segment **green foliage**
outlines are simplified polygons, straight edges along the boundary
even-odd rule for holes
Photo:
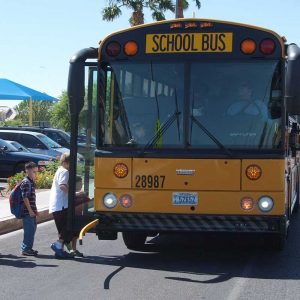
[[[0,126],[14,126],[23,125],[23,124],[22,120],[15,118],[17,119],[2,121],[0,122]]]
[[[54,176],[52,173],[45,170],[46,171],[39,172],[35,181],[36,187],[38,189],[49,189],[51,188]]]
[[[53,175],[54,175],[56,171],[60,165],[60,162],[57,160],[52,161],[50,164],[49,163],[46,167],[46,171]]]
[[[119,17],[122,13],[121,9],[115,4],[112,5],[108,7],[105,7],[102,12],[103,16],[103,20],[112,21],[117,17]]]
[[[152,13],[152,18],[155,20],[164,20],[165,18],[164,12],[168,11],[175,12],[175,7],[172,0],[110,0],[109,5],[102,10],[102,14],[103,20],[112,21],[118,17],[122,14],[121,8],[124,7],[128,9],[132,10],[132,15],[129,21],[132,26],[144,23],[144,16],[143,12],[144,8],[149,9]]]
[[[69,110],[68,96],[66,91],[63,91],[60,97],[59,96],[60,101],[55,104],[52,110],[51,120],[51,124],[55,127],[60,128],[68,132],[71,130],[71,122]],[[86,96],[85,98],[85,103],[83,108],[79,116],[79,132],[84,131],[87,126],[88,118],[88,110]],[[91,120],[96,120],[96,104],[97,100],[96,89],[96,83],[93,87],[92,106],[92,113]],[[96,126],[95,122],[96,121],[92,122],[92,126]],[[87,90],[85,94],[87,96]],[[94,134],[94,129],[93,132]]]
[[[33,122],[39,122],[43,121],[50,122],[51,112],[54,105],[53,102],[47,101],[32,101]],[[20,120],[22,124],[28,124],[29,120],[29,100],[25,100],[21,102],[15,108],[18,114],[15,120],[16,122],[20,122]]]
[[[45,170],[39,172],[36,179],[35,183],[37,189],[47,189],[51,188],[51,187],[55,173],[60,164],[59,161],[52,161],[46,168]],[[22,180],[25,176],[25,172],[23,171],[19,173],[17,173],[13,176],[9,177],[7,181],[8,183],[8,190],[12,190],[18,183],[22,181]]]
[[[8,185],[8,189],[9,191],[13,189],[18,183],[22,181],[22,180],[25,176],[25,172],[21,171],[23,172],[17,173],[13,176],[9,177],[7,180]]]
[[[184,10],[188,9],[189,5],[189,2],[186,0],[182,0],[182,5]],[[201,4],[200,0],[194,0],[195,3],[197,8],[199,9],[201,8]]]
[[[50,121],[55,127],[60,128],[66,131],[70,131],[71,127],[70,112],[69,114],[68,103],[68,99],[67,92],[65,91],[64,90],[59,98],[59,102],[57,102],[54,106],[52,110]]]
[[[131,10],[132,14],[129,20],[130,24],[133,26],[144,23],[144,14],[143,12],[144,8],[149,9],[152,13],[152,18],[157,21],[165,19],[165,12],[170,11],[175,13],[176,1],[174,0],[110,0],[108,6],[102,10],[102,19],[108,21],[112,21],[121,16],[123,7]],[[185,11],[189,6],[190,1],[186,0],[181,0],[181,4],[177,5],[182,7]],[[201,5],[201,0],[193,0],[197,8],[200,9]]]

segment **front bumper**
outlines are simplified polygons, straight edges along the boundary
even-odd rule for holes
[[[285,234],[287,224],[285,216],[259,216],[229,215],[210,215],[180,214],[168,214],[164,213],[160,214],[154,213],[117,213],[107,212],[105,213],[98,213],[96,218],[99,218],[100,222],[97,227],[97,230],[106,232],[111,231],[115,232],[132,231],[167,232],[237,232],[260,233],[278,233]]]

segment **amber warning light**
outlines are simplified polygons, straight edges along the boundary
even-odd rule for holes
[[[128,41],[124,46],[124,51],[127,56],[133,56],[137,54],[138,50],[138,46],[136,42],[134,41]]]
[[[115,176],[118,178],[125,178],[128,174],[128,166],[127,168],[126,164],[122,163],[117,163],[115,166],[113,171]]]
[[[256,48],[256,44],[254,40],[250,39],[245,39],[247,40],[242,41],[241,46],[240,45],[241,51],[245,54],[251,54],[255,52]]]
[[[246,176],[251,180],[256,180],[260,178],[262,174],[262,169],[257,165],[249,165],[246,169]]]

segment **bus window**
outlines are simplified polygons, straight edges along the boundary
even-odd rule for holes
[[[182,121],[184,96],[183,95],[183,64],[175,65],[152,63],[138,64],[113,63],[107,73],[112,72],[111,79],[107,81],[107,86],[113,84],[113,88],[106,88],[106,99],[110,104],[106,106],[105,116],[113,121],[111,123],[107,121],[105,127],[105,144],[109,145],[111,144],[123,146],[130,145],[132,142],[143,145],[147,144],[157,133],[159,129],[167,123],[168,128],[164,132],[159,146],[166,147],[170,147],[183,143],[182,138],[183,123]],[[140,123],[143,127],[144,137],[140,141],[136,141],[137,137],[133,135],[135,125]],[[121,90],[119,87],[122,81],[121,70],[126,70],[127,78],[125,81],[125,89]],[[164,92],[166,88],[174,91],[172,95],[166,96]],[[170,78],[169,70],[172,70],[175,75]],[[127,92],[133,89],[134,93],[130,94]],[[141,91],[142,81],[144,85]],[[112,104],[114,109],[110,110]],[[173,117],[176,116],[176,121]]]
[[[255,62],[194,63],[191,68],[191,117],[197,120],[191,123],[191,144],[193,147],[208,148],[217,148],[218,146],[207,133],[204,132],[197,122],[203,126],[227,148],[241,148],[245,147],[258,148],[273,148],[274,135],[278,135],[278,128],[280,120],[272,118],[269,111],[269,105],[272,93],[271,91],[272,81],[276,75],[277,62],[273,61],[257,61]],[[220,87],[216,90],[216,86]]]

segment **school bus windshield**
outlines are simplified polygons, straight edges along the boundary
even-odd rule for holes
[[[129,62],[114,62],[105,68],[106,76],[106,90],[104,120],[104,144],[115,147],[133,145],[143,148],[148,145],[154,148],[194,148],[217,149],[222,145],[229,149],[274,149],[280,147],[281,131],[281,107],[282,103],[281,88],[281,70],[279,60],[253,60],[244,62],[239,60],[195,62],[151,62],[137,63]]]

